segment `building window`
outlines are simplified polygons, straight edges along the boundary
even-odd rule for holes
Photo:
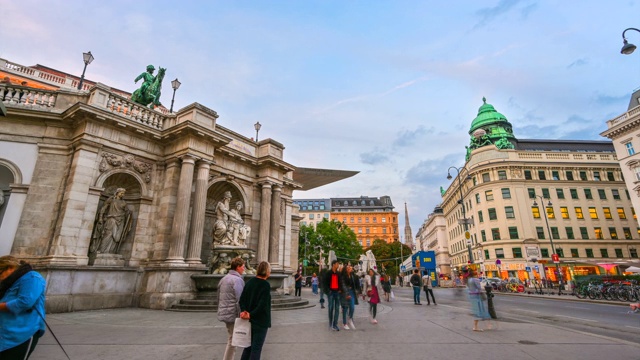
[[[371,239],[367,239],[366,242],[367,247],[370,247],[371,245]]]
[[[551,232],[553,239],[558,239],[560,238],[558,228],[556,227],[551,227]]]
[[[572,227],[566,227],[565,230],[566,230],[567,238],[568,239],[575,239],[573,229]]]
[[[598,219],[598,217],[597,212],[595,207],[589,207],[590,218],[593,219]]]
[[[599,199],[604,200],[606,200],[606,194],[604,189],[597,189],[599,197]]]
[[[585,171],[579,171],[579,176],[582,181],[587,181],[587,175]]]
[[[480,200],[480,194],[475,194],[476,202],[478,205],[481,201]]]
[[[577,189],[570,189],[571,198],[574,199],[578,199],[578,196]]]
[[[485,197],[487,201],[491,201],[494,200],[492,192],[492,190],[489,190],[485,191]]]
[[[633,258],[638,258],[638,254],[636,249],[635,248],[631,248],[629,249],[630,257]]]
[[[557,197],[559,199],[563,199],[565,198],[564,195],[563,189],[556,189]]]
[[[488,173],[484,173],[483,172],[482,177],[483,182],[489,182],[490,180],[490,174]]]
[[[314,214],[309,214],[309,219],[312,220],[314,219]]]
[[[497,214],[495,208],[490,208],[488,209],[489,219],[492,220],[497,220]]]
[[[564,257],[564,252],[562,248],[558,247],[556,247],[556,251],[559,257]]]
[[[358,217],[357,221],[358,219],[358,223],[362,223],[362,218],[360,217]]]
[[[561,213],[561,217],[564,219],[569,219],[568,208],[569,207],[560,207]]]
[[[354,217],[350,217],[350,223],[354,223],[355,222]]]
[[[513,206],[506,206],[505,208],[506,218],[511,219],[515,218],[515,216]]]
[[[617,231],[615,227],[609,227],[609,231],[610,233],[611,239],[616,240],[618,239]]]
[[[632,235],[629,227],[623,227],[623,231],[625,238],[625,239],[629,240],[632,239]]]
[[[599,227],[594,227],[595,239],[599,240],[603,239],[603,233],[601,228]]]
[[[625,144],[625,147],[627,151],[628,155],[634,155],[635,153],[635,151],[632,143],[630,142],[629,142]]]
[[[550,198],[550,194],[549,189],[545,188],[542,188],[544,189],[540,189],[542,190],[542,194],[543,198],[548,199]]]
[[[358,229],[358,233],[361,234],[362,234],[363,230],[362,232],[362,227],[359,227]]]
[[[346,223],[347,219],[346,217],[343,217],[342,220],[343,223]]]
[[[490,258],[490,254],[488,249],[485,249],[484,252],[485,260],[489,260]]]
[[[555,219],[555,216],[553,207],[546,207],[546,211],[548,219]]]
[[[482,242],[486,242],[486,234],[485,230],[481,230],[481,234]]]
[[[519,239],[519,235],[518,232],[517,227],[510,227],[508,228],[509,232],[510,239]]]
[[[600,249],[601,256],[602,258],[606,258],[610,257],[608,255],[608,249]]]
[[[601,181],[600,172],[598,171],[594,171],[594,181]]]
[[[615,177],[613,172],[607,172],[607,177],[608,181],[615,181]]]
[[[546,180],[546,178],[545,171],[543,170],[538,170],[538,176],[539,180]]]
[[[542,227],[536,227],[537,237],[537,238],[542,240],[545,239],[544,228]]]
[[[617,258],[622,258],[623,256],[622,249],[617,248],[615,249],[614,250]]]
[[[516,258],[522,258],[522,251],[520,247],[514,247],[516,248],[512,248],[513,257]]]
[[[498,171],[498,179],[501,180],[507,180],[506,170],[505,172],[505,170],[502,170]]]
[[[478,211],[478,218],[480,223],[483,223],[484,222],[483,215],[482,211],[480,211],[482,210]]]
[[[502,248],[497,248],[496,250],[495,248],[496,258],[503,259],[504,259],[504,252]]]
[[[559,172],[557,171],[552,171],[552,179],[557,181],[558,179],[559,181]]]
[[[586,227],[580,227],[581,237],[583,240],[589,239],[588,231]]]
[[[593,199],[592,193],[590,189],[585,188],[584,191],[586,199]]]
[[[572,248],[571,250],[570,248],[571,256],[571,257],[575,258],[579,257],[578,250],[579,249]]]
[[[610,208],[606,207],[603,207],[603,211],[605,219],[612,219],[612,217],[611,213]]]
[[[573,171],[566,171],[565,173],[567,180],[572,181],[574,180],[573,173]]]
[[[579,219],[584,219],[584,216],[581,207],[575,207],[576,218]]]
[[[369,217],[365,217],[365,223],[369,223]]]
[[[511,198],[510,189],[508,188],[502,188],[501,190],[502,194],[502,198],[505,199],[509,199]]]
[[[372,220],[373,223],[377,223],[377,218],[375,217],[373,217]]]
[[[586,257],[589,258],[594,258],[594,256],[593,249],[588,249],[590,248],[586,249],[585,248],[586,253]]]
[[[540,249],[541,251],[541,257],[545,258],[549,258],[549,250],[546,248],[542,248]]]
[[[386,223],[386,217],[382,217],[381,220],[382,223]]]
[[[537,218],[536,219],[540,218],[540,212],[538,207],[533,207],[532,205],[532,210],[533,218]]]
[[[620,200],[620,195],[618,190],[616,189],[612,189],[612,193],[613,199],[618,200]]]
[[[370,233],[370,228],[365,228],[365,233],[368,234]]]
[[[491,229],[492,235],[493,240],[500,240],[500,233],[499,228],[493,228]]]
[[[477,178],[475,176],[472,178],[473,184],[474,186],[477,185]]]
[[[530,170],[524,170],[525,181],[526,180],[532,180],[532,175]]]
[[[385,234],[387,233],[387,228],[382,228],[382,233]]]
[[[536,197],[535,189],[533,188],[528,188],[528,192],[530,200],[531,199],[535,199]]]

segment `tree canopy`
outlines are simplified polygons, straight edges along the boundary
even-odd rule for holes
[[[350,261],[355,264],[360,256],[363,252],[362,248],[358,242],[355,233],[347,226],[340,221],[324,219],[315,226],[315,230],[313,226],[301,225],[299,235],[299,255],[300,263],[306,257],[310,264],[318,264],[321,248],[324,260],[324,264],[328,264],[327,259],[330,250],[333,250],[339,260],[346,262]]]
[[[393,279],[399,274],[399,267],[404,259],[412,255],[412,251],[410,247],[397,241],[389,243],[380,239],[375,239],[371,246],[363,251],[371,250],[375,257],[379,270],[384,272]]]

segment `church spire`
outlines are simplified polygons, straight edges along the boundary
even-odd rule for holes
[[[413,244],[414,246],[412,232],[410,225],[407,206],[407,202],[404,203],[405,207],[405,223],[404,232],[405,244],[413,249]]]

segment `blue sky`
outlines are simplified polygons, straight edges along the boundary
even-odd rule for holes
[[[623,29],[640,26],[640,1],[538,1],[524,0],[470,1],[162,1],[66,1],[0,0],[3,16],[0,26],[0,57],[25,65],[41,64],[73,74],[82,73],[82,52],[92,51],[96,60],[88,67],[86,77],[130,92],[136,88],[132,80],[150,64],[167,68],[162,102],[168,106],[172,97],[169,81],[177,77],[183,84],[176,94],[175,109],[196,101],[219,112],[219,124],[252,138],[254,122],[261,121],[260,139],[272,138],[286,145],[285,160],[297,166],[357,170],[361,173],[347,180],[307,192],[295,192],[296,198],[390,195],[400,214],[400,232],[404,224],[403,203],[407,201],[414,233],[440,200],[439,186],[448,187],[447,167],[463,165],[470,123],[475,117],[484,97],[511,121],[517,138],[576,139],[599,139],[607,120],[626,111],[631,92],[640,86],[640,51],[629,56],[620,55]],[[640,32],[626,32],[630,42],[640,44]]]

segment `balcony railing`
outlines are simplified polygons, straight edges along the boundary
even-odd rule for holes
[[[12,86],[0,85],[0,101],[7,106],[38,108],[42,110],[51,110],[55,105],[57,96],[56,92],[46,90],[30,88],[19,86]]]

